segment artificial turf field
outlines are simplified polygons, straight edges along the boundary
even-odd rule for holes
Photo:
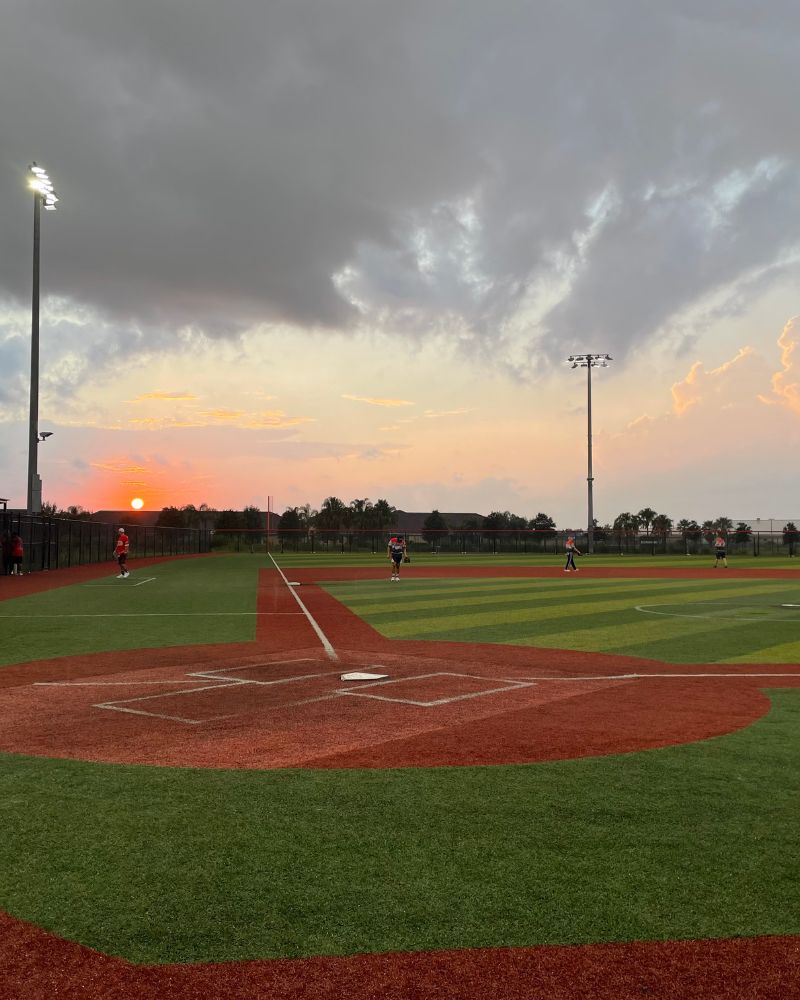
[[[557,559],[416,558],[395,586],[381,557],[277,557],[284,576],[264,557],[245,555],[135,563],[125,582],[98,567],[0,582],[3,635],[0,676],[0,909],[9,914],[0,947],[8,996],[202,996],[379,997],[794,996],[800,970],[797,833],[800,816],[800,608],[800,576],[787,560],[753,560],[725,571],[689,573],[686,560],[582,560],[580,574],[565,576]],[[378,688],[343,689],[340,671],[378,667],[390,675]]]

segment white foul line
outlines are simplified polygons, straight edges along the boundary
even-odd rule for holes
[[[204,612],[158,613],[138,613],[93,613],[71,614],[11,615],[0,615],[0,619],[49,619],[72,618],[106,618],[129,617],[189,617],[196,616],[205,618],[215,616],[263,616],[284,615],[299,616],[301,612]]]
[[[130,687],[144,685],[154,685],[159,686],[175,684],[186,686],[186,680],[139,680],[137,681],[76,681],[54,682],[33,682],[33,686],[99,687],[114,686]],[[204,679],[214,679],[209,677],[204,677]]]
[[[716,672],[700,673],[679,673],[634,673],[614,675],[576,676],[538,676],[529,678],[525,680],[536,681],[576,682],[639,679],[679,678],[747,678],[770,677],[800,677],[800,673],[778,672],[745,673],[741,672],[731,673]]]
[[[145,579],[140,581],[132,585],[135,586],[140,586],[149,582],[153,582],[157,578],[147,578]]]
[[[298,595],[295,588],[291,587],[285,575],[271,553],[268,554],[270,558],[290,592],[304,613],[321,642],[326,653],[330,659],[338,662],[339,658],[332,645],[318,624],[308,610]]]

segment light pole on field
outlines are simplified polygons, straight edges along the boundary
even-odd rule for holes
[[[31,328],[31,359],[27,499],[26,508],[29,514],[41,512],[42,487],[38,471],[37,453],[40,439],[38,428],[39,358],[39,283],[40,261],[40,214],[42,205],[47,211],[54,211],[58,200],[47,172],[34,161],[29,168],[28,185],[33,192],[34,206],[33,261]]]
[[[571,364],[572,369],[583,367],[587,369],[587,399],[588,421],[587,446],[588,456],[588,472],[587,476],[588,500],[587,552],[591,554],[594,550],[593,484],[592,457],[592,392],[591,373],[593,367],[608,367],[608,362],[613,360],[609,354],[601,354],[588,353],[569,356],[568,360]]]

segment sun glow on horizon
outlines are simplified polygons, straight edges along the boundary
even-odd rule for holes
[[[144,505],[144,501],[138,497],[131,500],[131,507],[136,510],[141,510]]]

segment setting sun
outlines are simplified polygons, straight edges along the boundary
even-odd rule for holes
[[[140,498],[135,498],[131,500],[131,507],[136,510],[142,509],[144,505],[144,501]]]

